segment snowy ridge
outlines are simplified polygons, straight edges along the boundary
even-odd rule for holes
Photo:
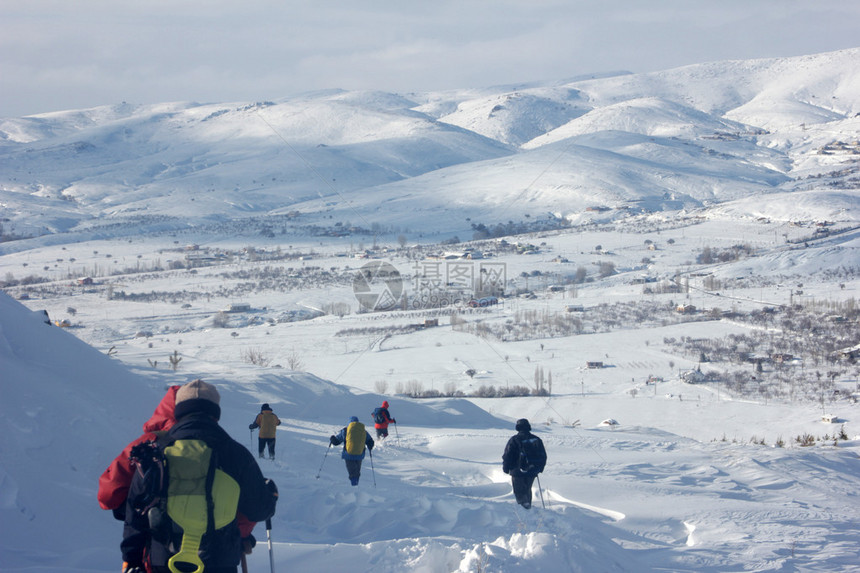
[[[124,226],[144,224],[140,215],[171,217],[178,207],[200,221],[291,213],[301,215],[301,223],[331,225],[330,218],[384,228],[401,228],[437,234],[470,232],[465,217],[493,224],[542,217],[548,213],[577,222],[584,208],[594,203],[669,211],[792,189],[811,175],[836,173],[828,183],[844,184],[855,172],[849,157],[821,154],[822,148],[842,139],[853,142],[860,103],[858,49],[793,58],[709,63],[653,73],[432,94],[326,91],[269,102],[214,104],[175,103],[147,106],[122,105],[0,120],[0,158],[8,167],[0,178],[0,199],[6,210],[6,232],[26,236],[65,232],[83,223],[122,221]],[[555,143],[566,146],[550,152],[561,156],[568,145],[611,150],[613,154],[593,157],[586,164],[558,161],[536,152]],[[392,184],[398,192],[422,198],[406,210],[380,211],[376,206],[389,200]],[[444,214],[453,198],[476,207],[462,218]],[[628,205],[641,199],[643,183],[646,196],[677,196],[673,202]],[[664,149],[686,147],[685,154],[654,153],[643,136]],[[644,183],[641,171],[656,172],[659,181]],[[656,166],[639,164],[642,158],[659,159]],[[665,176],[665,172],[686,174],[690,179]],[[630,178],[629,187],[612,181]]]

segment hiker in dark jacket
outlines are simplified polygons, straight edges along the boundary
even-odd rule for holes
[[[220,395],[215,387],[201,380],[196,380],[179,388],[176,394],[174,412],[176,421],[167,434],[166,440],[201,440],[212,450],[219,468],[239,485],[238,511],[252,521],[265,521],[274,514],[277,497],[277,489],[272,481],[264,478],[255,460],[245,447],[234,440],[219,426],[220,410]],[[124,536],[121,546],[125,573],[143,573],[145,554],[149,557],[153,573],[169,573],[168,559],[178,552],[182,536],[182,530],[176,527],[168,540],[153,534],[146,516],[134,510],[133,501],[139,498],[144,486],[141,472],[136,472],[130,486],[125,519]],[[227,526],[203,534],[198,553],[207,573],[236,573],[243,551],[237,519],[233,519]]]
[[[261,408],[261,412],[256,417],[254,422],[248,426],[250,430],[259,428],[258,439],[258,453],[260,458],[264,458],[264,449],[268,446],[269,459],[274,460],[275,454],[276,428],[281,422],[279,418],[274,414],[268,403],[264,403]]]
[[[330,444],[335,446],[343,444],[343,448],[341,456],[344,459],[351,485],[357,486],[359,482],[361,466],[367,449],[372,451],[375,442],[355,415],[349,418],[348,425],[340,430],[339,434],[330,436]]]
[[[154,441],[167,432],[175,423],[174,413],[176,394],[181,386],[175,385],[169,387],[150,418],[143,425],[143,434],[128,444],[100,476],[97,497],[101,509],[112,510],[114,517],[120,521],[124,521],[128,494],[135,470],[130,461],[131,452],[134,447],[145,442]],[[256,542],[252,532],[256,524],[238,513],[237,520],[246,553],[250,553]]]
[[[376,431],[377,439],[385,439],[388,435],[388,427],[390,423],[397,424],[396,420],[392,418],[388,409],[389,405],[388,401],[383,401],[381,407],[376,408],[371,414],[373,418]]]
[[[531,433],[531,427],[528,419],[519,419],[516,423],[517,434],[509,439],[503,454],[503,471],[511,476],[513,491],[517,502],[527,509],[531,508],[532,494],[532,485],[537,475],[543,471],[547,458],[545,450],[541,439]],[[527,455],[521,460],[521,451]]]

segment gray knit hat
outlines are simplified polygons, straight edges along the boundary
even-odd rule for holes
[[[216,387],[201,380],[197,379],[180,387],[176,394],[175,403],[174,417],[178,420],[184,416],[196,412],[202,412],[208,414],[217,420],[220,419],[220,396]]]

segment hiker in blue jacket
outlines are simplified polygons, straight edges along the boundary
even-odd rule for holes
[[[525,418],[517,420],[515,428],[518,433],[509,439],[503,455],[503,471],[507,474],[511,475],[513,491],[517,502],[527,509],[531,508],[532,496],[532,485],[537,475],[543,471],[547,460],[546,452],[541,439],[532,434],[529,421]]]
[[[363,425],[355,415],[349,418],[348,425],[340,430],[338,434],[330,436],[330,444],[335,446],[343,444],[341,456],[344,460],[350,481],[352,486],[357,486],[359,482],[361,466],[366,450],[372,450],[374,446],[374,441]]]

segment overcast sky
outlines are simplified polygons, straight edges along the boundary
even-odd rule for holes
[[[0,12],[0,118],[119,103],[155,103],[171,101],[225,102],[270,100],[320,88],[371,89],[404,93],[558,80],[586,74],[613,71],[648,72],[708,61],[802,55],[860,46],[860,1],[852,0],[164,0],[2,0]]]

